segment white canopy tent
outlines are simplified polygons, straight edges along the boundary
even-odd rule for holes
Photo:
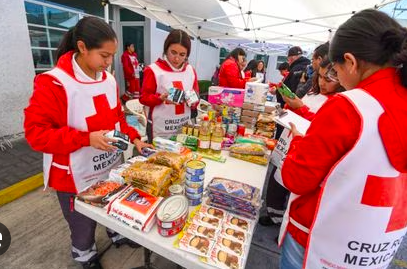
[[[331,1],[311,0],[289,0],[284,2],[269,0],[203,0],[199,1],[193,0],[110,0],[111,4],[118,5],[175,28],[180,28],[185,30],[194,37],[210,41],[222,47],[231,48],[239,46],[259,54],[283,54],[290,46],[299,45],[306,49],[329,40],[339,25],[345,21],[355,12],[368,8],[379,8],[398,1],[394,0],[335,0]]]

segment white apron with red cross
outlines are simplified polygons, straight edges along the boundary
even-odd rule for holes
[[[114,78],[110,73],[106,72],[107,76],[104,80],[96,82],[80,82],[66,73],[63,69],[55,68],[50,71],[45,73],[58,80],[64,88],[67,96],[67,125],[72,128],[81,131],[102,130],[97,127],[108,118],[117,117],[115,110],[117,105],[117,93],[116,82]],[[115,153],[99,150],[89,146],[79,149],[69,154],[69,166],[65,166],[54,162],[52,154],[44,154],[44,185],[47,189],[51,166],[61,169],[67,170],[68,174],[72,174],[76,189],[78,193],[84,190],[100,180],[107,179],[109,171],[121,162],[121,153],[115,152]],[[112,127],[120,131],[120,125],[118,121]]]
[[[189,107],[184,103],[180,105],[166,104],[165,102],[162,104],[154,107],[151,118],[152,118],[152,128],[153,138],[156,137],[169,138],[173,135],[178,133],[179,128],[188,123],[191,112]],[[184,71],[177,72],[175,71],[165,71],[156,64],[154,63],[149,65],[155,76],[157,87],[156,94],[166,93],[171,88],[177,88],[181,90],[192,90],[195,79],[195,75],[192,66],[188,65]]]
[[[407,174],[400,174],[390,163],[381,139],[378,127],[378,121],[384,110],[376,99],[363,90],[356,89],[343,94],[356,108],[362,119],[362,126],[360,136],[355,145],[331,170],[322,184],[322,189],[317,210],[313,224],[310,229],[308,243],[305,251],[303,268],[309,269],[342,268],[387,268],[401,243],[407,229]],[[284,222],[279,237],[285,236],[285,227],[288,221],[306,233],[307,229],[290,217],[287,209]],[[297,196],[293,195],[290,200],[296,199]]]

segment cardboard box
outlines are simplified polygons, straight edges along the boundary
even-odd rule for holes
[[[267,99],[267,94],[269,91],[269,86],[268,84],[253,82],[247,82],[246,85],[246,89],[244,98],[244,102],[256,104],[263,105],[266,103]]]
[[[252,110],[242,110],[242,116],[246,116],[253,117],[257,118],[257,117],[260,113],[260,112]]]
[[[276,110],[275,107],[269,106],[265,106],[265,108],[264,112],[270,114],[271,114]]]
[[[222,104],[235,107],[242,107],[244,101],[245,89],[228,88],[216,86],[210,86],[208,92],[208,99],[209,103],[214,104],[218,104],[218,105]]]

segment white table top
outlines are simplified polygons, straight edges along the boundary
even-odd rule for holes
[[[156,253],[186,268],[197,269],[208,269],[213,267],[198,260],[198,256],[172,247],[177,236],[169,237],[163,237],[158,234],[156,225],[147,233],[138,231],[108,216],[105,209],[92,206],[76,199],[75,204],[75,209],[79,212],[98,222],[98,223],[115,231]],[[205,172],[205,179],[204,184],[207,185],[214,176],[227,178],[246,183],[259,188],[262,192],[264,184],[267,171],[267,167],[239,160],[234,158],[228,157],[228,153],[222,152],[227,158],[226,163],[221,163],[205,159],[203,160],[207,166]],[[251,243],[252,236],[250,236],[249,243]]]

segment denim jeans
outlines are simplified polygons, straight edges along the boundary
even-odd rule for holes
[[[304,249],[299,243],[295,241],[291,234],[287,232],[286,236],[285,236],[282,248],[281,256],[280,261],[280,269],[301,269],[302,267],[304,256]]]

